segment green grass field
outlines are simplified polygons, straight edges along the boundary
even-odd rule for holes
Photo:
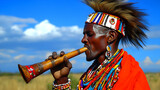
[[[19,74],[15,74],[1,73],[0,76],[0,90],[53,90],[51,89],[52,87],[52,83],[54,79],[53,78],[51,74],[43,75],[41,75],[34,79],[30,82],[27,85]],[[150,86],[151,90],[160,90],[160,73],[146,73],[146,76]],[[69,76],[72,81],[71,80],[72,84],[72,90],[76,90],[77,85],[80,77],[82,74],[70,74]]]

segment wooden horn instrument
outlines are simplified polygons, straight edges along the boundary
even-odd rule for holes
[[[56,58],[58,59],[45,61],[31,65],[27,65],[23,66],[19,64],[18,65],[19,70],[22,76],[26,83],[27,83],[34,78],[46,71],[59,64],[63,62],[64,60],[65,55],[68,59],[69,59],[82,53],[86,51],[87,50],[89,50],[85,47],[81,48],[77,50],[70,52],[61,57]]]

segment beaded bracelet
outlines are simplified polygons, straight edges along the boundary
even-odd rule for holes
[[[71,90],[71,81],[72,80],[68,79],[68,82],[64,84],[60,84],[56,85],[54,82],[56,81],[54,81],[52,86],[52,90]]]

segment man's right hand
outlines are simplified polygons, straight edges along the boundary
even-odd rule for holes
[[[64,62],[63,62],[60,64],[50,69],[53,76],[55,80],[55,84],[61,84],[69,82],[68,81],[68,77],[70,70],[72,67],[72,65],[69,61],[67,57],[64,57]],[[49,58],[45,60],[52,60],[53,59],[54,60],[59,57],[61,57],[65,54],[63,50],[62,52],[61,50],[60,55],[56,55],[58,54],[55,52],[53,52],[51,56],[47,57]]]

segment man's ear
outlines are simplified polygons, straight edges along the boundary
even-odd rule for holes
[[[109,34],[108,38],[108,42],[107,43],[111,44],[112,42],[113,44],[114,40],[115,42],[118,37],[118,35],[117,31],[113,30],[111,30],[107,33]]]

